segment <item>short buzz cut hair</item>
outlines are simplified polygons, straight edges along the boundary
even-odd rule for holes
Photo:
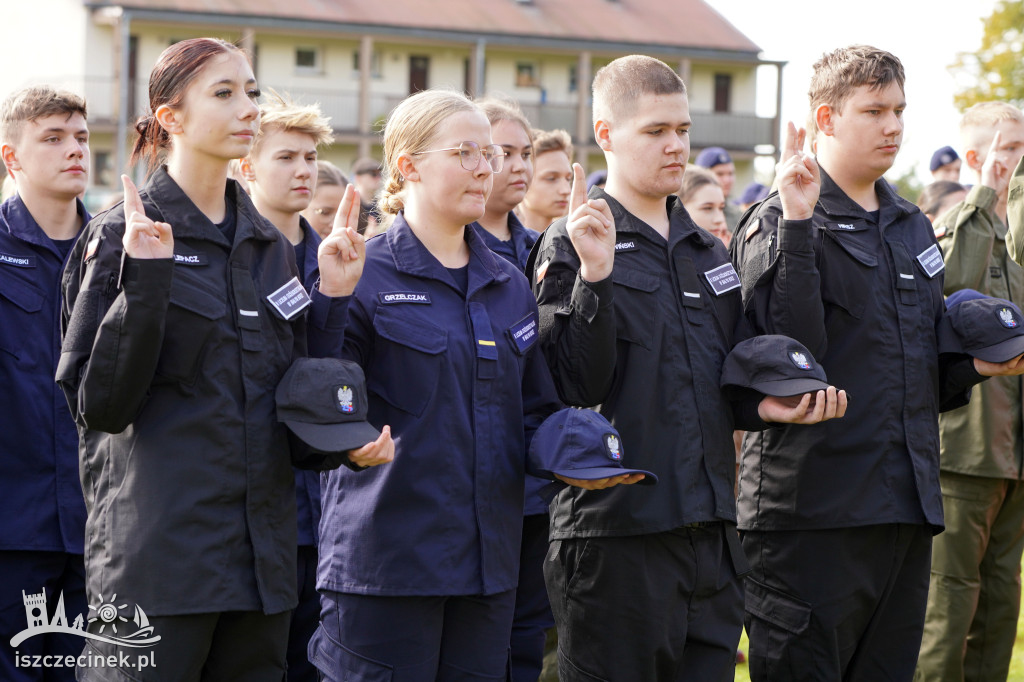
[[[812,138],[818,132],[816,123],[815,112],[820,105],[826,104],[840,111],[856,89],[865,84],[872,90],[879,90],[895,82],[904,91],[905,72],[899,59],[889,52],[865,45],[852,45],[823,55],[814,65],[809,91],[810,110],[807,130]]]
[[[316,148],[334,142],[333,130],[329,118],[324,115],[318,105],[299,105],[292,101],[289,97],[270,90],[266,101],[260,105],[261,118],[260,126],[249,153],[250,157],[257,151],[267,134],[278,131],[295,132],[308,135],[313,138]]]
[[[0,105],[0,144],[13,144],[20,140],[25,123],[56,114],[63,114],[69,117],[76,113],[81,114],[83,118],[87,118],[86,102],[83,98],[71,92],[43,85],[25,88],[11,94]]]
[[[655,95],[686,94],[685,84],[678,74],[662,61],[645,55],[630,55],[616,59],[599,69],[594,78],[592,87],[593,99],[593,123],[599,120],[614,121],[619,118],[627,118],[634,113],[642,96],[649,94]]]
[[[1015,121],[1019,123],[1024,123],[1024,112],[1014,105],[1000,101],[987,101],[975,104],[964,113],[959,124],[961,139],[965,153],[970,150],[980,153],[982,159],[986,156],[988,147],[993,139],[995,126],[1002,121]]]

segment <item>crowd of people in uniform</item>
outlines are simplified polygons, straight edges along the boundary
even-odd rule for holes
[[[0,412],[6,426],[0,481],[0,678],[10,679],[157,680],[538,680],[546,648],[553,650],[548,680],[732,680],[741,630],[748,631],[750,676],[756,680],[1005,680],[1016,632],[1024,535],[1024,420],[1021,395],[1024,269],[1024,113],[1005,102],[978,104],[963,115],[961,151],[975,183],[959,185],[960,157],[950,146],[935,153],[936,183],[913,205],[884,180],[902,141],[905,73],[897,56],[865,45],[836,49],[814,65],[806,129],[789,124],[772,188],[754,184],[731,201],[735,169],[727,150],[707,147],[692,164],[687,87],[671,67],[652,57],[627,55],[599,69],[593,81],[594,136],[608,169],[587,179],[565,131],[536,131],[513,102],[433,89],[412,95],[393,110],[382,132],[383,161],[360,160],[348,178],[317,155],[333,132],[319,108],[259,90],[248,55],[224,40],[205,38],[177,42],[162,53],[149,76],[149,112],[137,122],[133,160],[149,170],[141,189],[123,175],[123,200],[91,217],[80,200],[89,183],[87,102],[44,85],[13,92],[0,106],[0,153],[17,192],[0,206]],[[89,620],[85,634],[103,633],[100,604],[143,608],[159,641],[151,668],[80,663],[117,659],[118,642],[53,632],[6,645],[24,626],[24,592],[40,588]],[[63,671],[21,666],[24,654],[72,661]],[[966,338],[947,346],[946,327]]]

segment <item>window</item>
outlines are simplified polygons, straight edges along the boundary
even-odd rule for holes
[[[568,92],[573,93],[577,92],[578,86],[578,75],[577,64],[570,64],[568,74]]]
[[[297,74],[312,74],[321,72],[321,49],[312,47],[296,47],[295,52],[295,69]]]
[[[732,77],[728,74],[715,74],[714,79],[714,112],[719,113],[726,113],[731,111],[731,83]]]
[[[537,73],[538,72],[537,65],[531,62],[516,62],[516,72],[515,85],[518,87],[537,87],[540,85]]]

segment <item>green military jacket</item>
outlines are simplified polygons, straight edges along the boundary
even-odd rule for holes
[[[1007,216],[1009,228],[1006,240],[1007,248],[1011,257],[1016,263],[1024,265],[1024,158],[1022,158],[1014,172],[1009,185]]]
[[[993,377],[975,387],[970,404],[939,415],[941,469],[976,476],[1012,479],[1022,479],[1022,459],[1024,455],[1024,436],[1023,432],[1021,377]],[[960,289],[973,289],[987,295],[1009,300],[1020,306],[1024,303],[1024,269],[1009,257],[1007,228],[995,213],[996,192],[987,186],[975,185],[965,199],[935,221],[935,232],[945,258],[945,279],[944,292],[947,296]]]

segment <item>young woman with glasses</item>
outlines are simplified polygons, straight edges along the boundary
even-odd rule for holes
[[[363,471],[336,471],[322,479],[323,503],[318,584],[321,595],[321,624],[310,645],[310,658],[328,679],[449,680],[505,680],[522,526],[526,443],[541,420],[559,406],[537,344],[536,305],[526,280],[516,267],[490,251],[469,224],[483,216],[494,174],[501,171],[505,154],[493,144],[488,120],[476,105],[454,91],[424,91],[411,96],[394,110],[384,130],[385,185],[378,205],[396,216],[390,229],[366,242],[366,265],[349,304],[343,356],[363,366],[367,379],[370,423],[391,426],[395,447],[394,462]],[[352,225],[359,207],[347,198],[341,206],[342,223]]]

